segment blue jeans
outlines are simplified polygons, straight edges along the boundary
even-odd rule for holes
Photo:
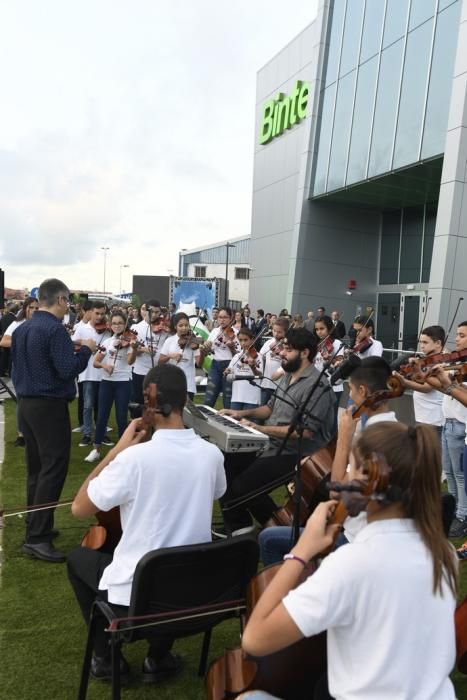
[[[106,433],[107,424],[113,403],[115,403],[115,412],[118,429],[119,437],[124,433],[128,423],[128,406],[130,398],[131,385],[131,381],[116,381],[102,380],[100,384],[99,397],[99,409],[96,427],[95,444],[100,446]]]
[[[227,380],[224,371],[228,366],[230,362],[228,360],[222,361],[213,360],[208,375],[208,380],[206,388],[205,399],[204,404],[213,408],[220,393],[222,390],[223,398],[223,407],[229,409],[231,404],[232,383]]]
[[[258,407],[258,404],[254,404],[241,402],[231,402],[230,408],[233,410],[247,410],[254,409]]]
[[[447,480],[448,490],[455,497],[457,505],[456,516],[458,519],[463,520],[467,518],[467,495],[465,489],[465,484],[463,462],[465,443],[465,432],[466,428],[465,424],[454,419],[446,419],[442,435],[442,464]]]
[[[83,431],[84,435],[91,437],[93,430],[93,413],[97,396],[98,396],[99,392],[100,381],[83,381],[82,383],[83,397]]]
[[[286,526],[278,526],[274,527],[269,527],[262,530],[259,536],[260,558],[265,566],[283,561],[283,556],[290,551],[293,545],[292,539],[293,535],[293,528]],[[300,528],[300,534],[304,529]]]

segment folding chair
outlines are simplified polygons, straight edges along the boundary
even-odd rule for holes
[[[127,618],[119,618],[109,603],[96,599],[92,610],[78,696],[78,700],[86,699],[91,660],[98,619],[104,617],[108,624],[112,663],[112,700],[120,699],[120,651],[122,644],[150,638],[179,638],[204,633],[198,673],[201,677],[205,673],[212,628],[223,621],[236,616],[244,609],[247,584],[256,572],[259,558],[258,542],[246,536],[209,543],[161,549],[150,552],[143,556],[136,567]]]

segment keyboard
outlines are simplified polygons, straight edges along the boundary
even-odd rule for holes
[[[269,444],[269,438],[257,430],[243,425],[237,420],[230,416],[220,415],[218,411],[208,406],[196,405],[189,400],[184,409],[183,417],[185,426],[193,429],[198,435],[214,444],[222,451],[226,453],[247,452],[263,452]]]

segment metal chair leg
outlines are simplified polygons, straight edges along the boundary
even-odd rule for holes
[[[121,645],[116,635],[111,635],[111,651],[112,673],[112,700],[120,700],[121,696],[120,660],[120,647]]]
[[[202,677],[205,675],[210,644],[212,631],[212,627],[204,633],[201,653],[198,671],[198,676]]]
[[[93,606],[88,628],[88,633],[86,647],[83,662],[80,683],[78,694],[78,700],[86,700],[89,678],[92,654],[96,633],[97,617],[95,613],[95,609]]]

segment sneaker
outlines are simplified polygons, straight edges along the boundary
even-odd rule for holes
[[[245,527],[232,531],[232,537],[240,536],[250,534],[254,532],[255,531],[255,527],[256,526],[253,525]]]
[[[84,430],[84,426],[79,426],[73,429],[72,428],[72,433],[82,433]]]
[[[449,531],[449,538],[458,538],[463,537],[467,535],[467,521],[461,520],[456,517],[453,521]]]
[[[90,436],[88,435],[84,435],[86,436],[83,436],[79,443],[79,446],[82,447],[86,447],[92,445],[92,440]]]
[[[214,540],[219,539],[227,539],[229,536],[226,531],[224,527],[216,527],[215,529],[211,529],[211,533]]]
[[[14,443],[13,442],[14,447],[25,447],[25,440],[23,436],[18,435]]]
[[[176,655],[173,655],[169,652],[162,660],[156,661],[152,658],[148,656],[144,659],[142,670],[142,679],[144,683],[159,683],[179,674],[183,668],[183,662],[180,656]]]
[[[106,427],[106,432],[112,432],[113,428],[109,426]]]
[[[115,443],[110,440],[109,438],[105,437],[104,437],[101,442],[102,445],[109,446],[114,446]]]
[[[90,453],[84,460],[84,461],[88,462],[92,462],[96,461],[100,459],[100,453],[95,447]]]

